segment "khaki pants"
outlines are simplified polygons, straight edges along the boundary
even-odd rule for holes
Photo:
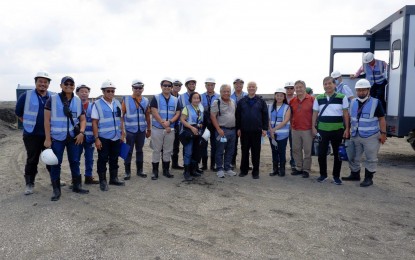
[[[311,128],[310,130],[299,131],[292,129],[292,145],[293,145],[292,149],[293,155],[296,165],[297,171],[304,171],[311,172],[311,165],[312,161],[311,154],[312,143],[313,141],[312,132]]]
[[[380,136],[380,132],[369,137],[365,138],[359,136],[353,137],[352,136],[350,140],[352,144],[351,145],[354,149],[353,157],[349,158],[349,167],[352,172],[357,172],[360,170],[360,166],[362,155],[364,154],[366,159],[364,162],[364,167],[371,172],[376,172],[378,160],[378,154],[381,144],[379,140]]]
[[[175,132],[173,128],[171,132],[170,133],[166,133],[164,129],[159,129],[155,127],[152,127],[151,140],[151,148],[153,149],[152,158],[152,162],[157,164],[160,160],[161,154],[162,151],[163,153],[163,162],[170,162],[173,149],[173,145],[175,137]]]

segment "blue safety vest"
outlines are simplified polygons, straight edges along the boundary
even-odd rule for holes
[[[158,107],[158,112],[162,120],[168,121],[174,117],[176,112],[178,102],[177,98],[171,95],[169,99],[168,98],[168,103],[166,103],[166,100],[162,94],[159,94],[154,96],[155,100],[157,101]],[[153,117],[152,121],[152,125],[157,128],[161,129],[165,128]],[[175,123],[171,123],[169,127],[174,128]]]
[[[278,125],[285,120],[286,113],[289,108],[290,107],[286,104],[282,104],[282,106],[277,111],[276,109],[272,110],[272,104],[268,105],[268,113],[271,126],[273,128]],[[282,140],[286,138],[288,138],[289,134],[290,126],[290,121],[288,121],[283,127],[279,129],[275,132],[277,139],[278,140]]]
[[[375,65],[373,69],[372,68],[368,63],[366,64],[364,64],[364,70],[366,74],[366,78],[370,83],[372,86],[376,83],[377,84],[381,84],[386,80],[385,73],[385,69],[383,61],[377,60],[375,60]]]
[[[93,103],[89,102],[88,105],[87,109],[85,110],[84,111],[86,119],[85,137],[85,139],[87,143],[91,143],[94,142],[94,139],[92,127],[92,120],[91,115],[92,111]]]
[[[207,92],[206,92],[201,95],[202,100],[201,101],[202,105],[204,108],[204,110],[209,111],[209,109],[214,100],[216,100],[220,98],[220,95],[216,93],[211,96],[208,95]]]
[[[378,99],[370,97],[363,106],[360,118],[358,118],[358,113],[359,103],[357,99],[353,99],[350,107],[351,123],[351,130],[352,136],[356,136],[358,132],[360,137],[366,138],[372,136],[380,131],[378,117],[374,116],[376,109],[378,105]]]
[[[35,127],[39,109],[40,104],[39,103],[39,99],[42,98],[38,96],[35,90],[28,90],[26,93],[26,97],[25,101],[23,117],[23,126],[26,132],[28,133],[32,133]],[[47,96],[51,96],[51,92],[47,91]]]
[[[237,104],[240,99],[241,99],[245,96],[249,94],[247,93],[242,91],[241,95],[240,97],[236,96],[235,92],[234,91],[230,97],[232,99],[236,102],[234,103]],[[239,97],[239,100],[238,99]]]
[[[69,105],[69,108],[72,114],[73,124],[69,118],[64,114],[64,105],[59,94],[51,95],[51,120],[50,118],[51,135],[52,139],[62,141],[66,139],[68,131],[70,136],[74,138],[74,126],[79,123],[79,117],[82,113],[82,103],[78,96],[73,96]]]
[[[115,98],[113,104],[113,108],[112,110],[104,100],[100,99],[94,102],[97,109],[99,117],[98,128],[98,135],[103,138],[108,139],[114,140],[121,137],[121,106],[120,102]]]
[[[149,105],[149,101],[146,97],[142,97],[142,99],[138,108],[133,97],[132,96],[128,96],[123,99],[126,109],[126,114],[124,115],[124,119],[126,131],[133,133],[137,133],[140,127],[140,132],[142,132],[146,130],[147,126],[147,122],[145,118],[145,113],[147,110]]]

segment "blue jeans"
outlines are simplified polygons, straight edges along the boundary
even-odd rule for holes
[[[272,144],[272,140],[273,139],[269,138],[270,144],[271,142],[272,159],[273,162],[278,162],[282,164],[283,165],[285,165],[286,159],[286,148],[289,137],[281,140],[277,140],[277,143],[278,147],[276,147]]]
[[[201,149],[200,138],[202,137],[196,136],[190,140],[189,143],[184,146],[184,165],[190,165],[191,163],[195,163],[199,162],[201,153],[200,151]]]
[[[101,137],[99,138],[102,144],[102,146],[101,150],[98,150],[98,154],[97,169],[98,174],[102,173],[106,173],[107,168],[106,165],[109,161],[109,168],[110,172],[115,171],[117,171],[119,167],[118,164],[118,158],[120,151],[121,144],[120,140],[113,141],[109,139],[106,139]]]
[[[216,131],[215,130],[216,152],[216,163],[217,169],[218,171],[223,170],[227,171],[231,169],[232,158],[233,158],[235,151],[236,131],[237,130],[233,129],[222,128],[223,132],[224,131],[227,142],[220,142],[220,138],[218,132]]]
[[[84,150],[85,151],[84,155],[85,161],[85,176],[88,177],[92,177],[93,169],[94,157],[93,159],[94,149],[95,151],[94,143],[88,143],[84,141],[82,145],[79,145],[79,159],[77,160],[81,161],[81,157]]]
[[[52,182],[60,179],[61,167],[62,162],[63,158],[63,154],[66,146],[68,160],[69,162],[72,177],[80,176],[80,163],[79,159],[80,157],[79,153],[80,149],[79,148],[80,146],[71,141],[68,143],[64,140],[65,141],[52,140],[52,144],[51,147],[54,153],[58,159],[58,165],[52,165],[51,168],[50,177]]]
[[[136,133],[131,133],[127,131],[126,134],[126,143],[131,146],[130,147],[127,158],[124,162],[126,164],[131,164],[133,150],[135,145],[136,153],[136,162],[143,162],[143,149],[145,138],[145,131],[141,132],[139,131]]]

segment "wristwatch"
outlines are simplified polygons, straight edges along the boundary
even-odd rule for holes
[[[382,131],[379,132],[382,134],[388,134],[386,132]]]

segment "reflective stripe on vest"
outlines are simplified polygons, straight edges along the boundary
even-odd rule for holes
[[[121,113],[121,105],[119,101],[114,98],[113,109],[111,109],[107,103],[101,99],[94,102],[97,109],[99,115],[98,130],[98,136],[107,139],[113,139],[121,137],[121,128],[120,130],[121,123],[120,119]]]
[[[124,116],[125,125],[126,131],[133,133],[137,133],[138,131],[138,126],[140,126],[140,132],[142,132],[146,130],[147,126],[147,122],[145,119],[145,111],[147,110],[149,103],[147,98],[143,97],[140,103],[141,106],[137,107],[135,101],[132,96],[126,96],[128,97],[124,97],[124,101],[126,109],[126,113]]]
[[[358,132],[360,136],[364,138],[369,137],[379,132],[380,128],[379,129],[379,124],[378,117],[375,117],[374,114],[378,105],[378,99],[370,97],[363,106],[360,118],[357,118],[358,110],[358,99],[353,99],[350,107],[351,123],[351,130],[352,136],[356,136]]]
[[[26,93],[25,103],[24,105],[23,122],[23,126],[26,132],[31,133],[33,132],[34,128],[35,127],[39,109],[39,98],[35,90],[28,90]],[[52,94],[48,90],[47,95],[49,96]]]
[[[203,107],[204,107],[204,110],[209,110],[209,108],[214,101],[215,100],[220,98],[220,95],[216,93],[214,95],[210,96],[209,95],[210,99],[210,103],[208,99],[208,94],[207,93],[203,93],[201,96],[202,98],[201,102]]]
[[[368,63],[366,64],[364,64],[364,70],[366,74],[366,78],[370,83],[373,87],[373,84],[382,84],[385,80],[386,79],[384,75],[385,71],[385,68],[383,62],[379,60],[375,60],[375,65],[373,69],[372,68]]]
[[[93,135],[92,124],[92,120],[91,116],[93,103],[89,102],[88,105],[87,109],[83,112],[85,112],[86,122],[85,134],[86,142],[91,143],[89,142],[93,142],[95,139]]]
[[[271,104],[269,105],[268,106],[268,113],[271,126],[273,128],[278,125],[285,120],[286,113],[289,108],[288,104],[283,104],[278,111],[276,109],[272,110],[272,104]],[[290,121],[288,121],[286,125],[279,129],[275,132],[277,135],[277,140],[282,140],[288,137],[289,135],[290,125]]]
[[[51,96],[51,112],[50,110],[51,116],[50,124],[51,132],[51,137],[56,140],[62,141],[66,139],[68,130],[71,137],[74,137],[74,126],[79,123],[79,117],[82,113],[82,103],[78,96],[74,96],[70,101],[69,108],[72,113],[72,117],[75,125],[72,125],[71,121],[64,113],[64,106],[60,97],[58,93],[57,95]]]
[[[160,116],[162,120],[166,121],[172,119],[175,115],[177,107],[178,99],[172,95],[171,94],[167,105],[166,100],[163,95],[159,94],[154,96],[157,102],[158,106],[158,113]],[[152,125],[157,128],[161,129],[165,128],[153,117],[152,121]],[[169,127],[174,128],[174,123],[171,123]],[[160,98],[160,96],[163,96],[163,98]]]

